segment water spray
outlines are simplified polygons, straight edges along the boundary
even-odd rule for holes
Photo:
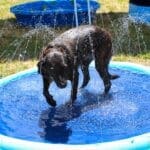
[[[74,0],[74,6],[75,18],[75,22],[77,28],[79,26],[78,19],[77,4],[77,0]]]
[[[75,97],[74,96],[74,89],[76,85],[74,84],[77,82],[75,82],[78,75],[78,69],[77,65],[78,61],[78,47],[79,37],[78,37],[75,49],[76,49],[75,52],[74,57],[74,61],[73,76],[73,82],[72,80],[73,87],[72,85],[73,88],[71,92],[71,98]],[[78,29],[79,26],[78,15],[77,0],[74,0],[74,6],[75,20],[75,24]],[[88,13],[88,17],[89,25],[91,25],[91,20],[90,5],[90,0],[87,0]],[[91,43],[92,43],[90,36],[89,34],[90,42]],[[93,44],[91,44],[92,49],[93,52]]]
[[[91,16],[90,5],[90,0],[87,0],[88,13],[88,19],[90,26],[92,24],[91,20]]]

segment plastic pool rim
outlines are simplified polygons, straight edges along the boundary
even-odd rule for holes
[[[149,150],[150,148],[150,134],[149,132],[147,133],[129,138],[126,139],[109,142],[100,143],[92,144],[75,145],[69,144],[51,144],[47,143],[35,142],[23,140],[18,139],[10,137],[3,135],[0,134],[0,149],[11,150],[19,149],[22,150],[31,150],[35,149],[42,150],[44,149],[45,150],[51,149],[56,150],[60,149],[65,150],[79,150],[83,149],[88,150],[88,149],[93,150],[105,149],[106,150],[114,150],[112,149],[119,150],[129,150],[133,149]],[[110,67],[114,68],[118,68],[123,70],[127,70],[138,73],[146,74],[150,75],[150,67],[146,67],[141,65],[136,64],[127,62],[111,62],[110,65]],[[25,76],[28,76],[36,72],[38,70],[35,68],[31,68],[33,69],[26,70],[9,76],[2,79],[0,79],[0,87],[5,85],[12,81],[16,80]],[[92,61],[91,67],[94,67],[94,63]]]

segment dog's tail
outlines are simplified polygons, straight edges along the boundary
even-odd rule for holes
[[[109,74],[109,78],[112,80],[116,79],[120,77],[119,75],[113,75]]]

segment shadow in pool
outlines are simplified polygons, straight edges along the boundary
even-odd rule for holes
[[[99,108],[105,103],[105,104],[108,103],[113,100],[113,98],[111,94],[104,97],[103,95],[99,95],[91,93],[87,90],[83,90],[82,92],[81,90],[82,96],[78,99],[77,100],[73,106],[69,107],[66,105],[62,105],[55,108],[50,108],[42,112],[40,116],[39,123],[40,128],[43,128],[43,132],[40,132],[40,137],[47,141],[47,142],[54,143],[68,143],[69,137],[70,137],[72,133],[72,129],[67,125],[67,122],[79,117],[84,113],[88,111],[93,110]]]
[[[40,127],[44,129],[43,133],[40,133],[40,136],[45,139],[44,140],[54,143],[67,143],[69,137],[72,133],[72,132],[68,127],[67,129],[67,124],[65,122],[66,120],[63,115],[61,116],[56,116],[58,110],[54,108],[52,108],[42,112],[40,120]]]

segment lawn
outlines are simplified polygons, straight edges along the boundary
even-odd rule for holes
[[[18,26],[15,19],[14,15],[9,12],[10,7],[13,5],[24,2],[28,1],[30,0],[0,0],[0,78],[17,72],[25,69],[30,68],[36,65],[39,54],[43,46],[47,43],[58,34],[67,29],[65,28],[61,29],[39,28],[36,29],[32,28],[26,28]],[[128,6],[129,8],[128,0],[99,0],[101,4],[101,9],[98,10],[97,15],[97,24],[111,32],[113,41],[113,45],[114,55],[113,60],[128,61],[146,65],[150,66],[150,27],[145,25],[139,25],[128,21]]]

